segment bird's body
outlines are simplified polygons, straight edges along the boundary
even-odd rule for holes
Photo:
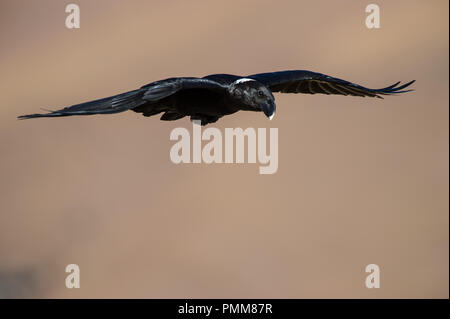
[[[201,119],[203,124],[214,122],[220,117],[237,112],[239,109],[239,102],[232,99],[225,87],[218,86],[217,88],[197,88],[183,89],[156,101],[151,101],[143,104],[133,109],[136,112],[142,113],[145,116],[149,116],[164,112],[162,116],[162,120],[175,120],[187,116],[193,119]],[[177,78],[172,81],[184,82],[187,78]],[[162,81],[166,84],[170,83],[172,79]]]
[[[150,116],[162,113],[161,120],[172,121],[188,116],[193,120],[200,120],[202,125],[215,122],[221,117],[241,111],[251,111],[262,112],[271,119],[275,112],[275,101],[272,92],[289,93],[329,94],[377,97],[411,91],[403,90],[415,81],[399,86],[399,82],[386,88],[378,89],[369,89],[347,81],[314,72],[296,70],[250,75],[245,77],[227,74],[214,74],[202,78],[186,77],[171,78],[150,83],[138,89],[106,98],[75,105],[56,111],[44,114],[35,114],[19,116],[20,119],[43,117],[54,117],[78,115],[109,114],[132,110],[146,116]]]

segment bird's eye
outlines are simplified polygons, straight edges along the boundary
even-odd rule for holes
[[[260,90],[259,90],[257,94],[259,95],[257,96],[263,97],[264,96],[264,92]]]

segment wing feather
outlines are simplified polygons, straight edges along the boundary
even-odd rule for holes
[[[413,91],[411,90],[403,90],[415,82],[414,80],[399,86],[400,82],[394,84],[380,89],[370,89],[357,84],[323,74],[304,70],[293,70],[291,71],[283,71],[277,72],[256,74],[247,76],[260,82],[270,88],[272,92],[291,93],[300,93],[317,94],[315,93],[329,94],[348,95],[364,97],[376,97],[380,98],[384,95],[391,95]]]
[[[22,115],[17,118],[22,119],[26,119],[42,117],[58,117],[78,115],[108,114],[119,113],[141,105],[147,102],[142,99],[143,92],[140,90],[135,90],[106,98],[95,100],[66,107],[60,110],[49,112],[51,113]]]

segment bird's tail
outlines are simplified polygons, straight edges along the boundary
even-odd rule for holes
[[[42,114],[31,114],[18,116],[18,119],[26,119],[44,117],[55,117],[79,115],[108,114],[119,113],[133,108],[145,103],[145,102],[142,98],[144,92],[140,89],[128,92],[105,98],[83,103],[70,106],[63,109]]]

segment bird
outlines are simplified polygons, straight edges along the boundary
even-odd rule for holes
[[[59,117],[80,115],[111,114],[132,110],[147,117],[163,113],[159,120],[166,121],[173,121],[189,116],[191,121],[200,121],[201,126],[217,122],[222,117],[241,111],[263,112],[270,120],[274,117],[276,110],[275,99],[273,93],[296,93],[338,95],[382,98],[386,96],[409,92],[414,90],[407,89],[415,80],[400,85],[401,81],[380,89],[372,89],[344,80],[323,74],[305,70],[288,70],[242,76],[227,74],[212,74],[201,78],[195,77],[174,77],[152,82],[137,89],[105,98],[74,105],[58,110],[47,113],[23,115],[17,117],[21,119],[25,119],[49,117]]]

